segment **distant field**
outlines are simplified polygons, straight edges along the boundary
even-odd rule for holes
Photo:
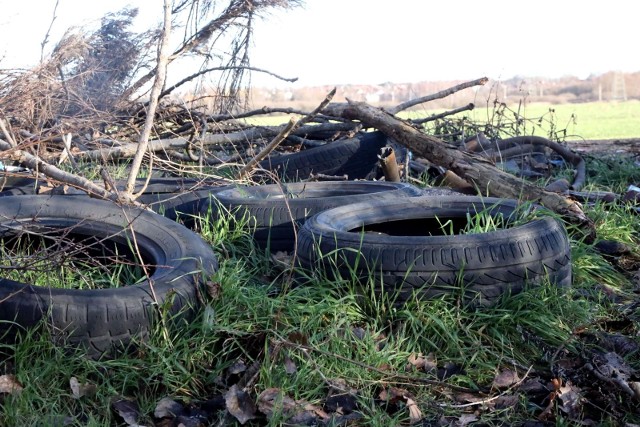
[[[626,138],[640,138],[640,101],[634,100],[622,102],[601,102],[574,104],[565,104],[555,105],[538,103],[534,104],[523,104],[519,112],[520,115],[528,119],[535,119],[542,117],[543,128],[548,129],[552,122],[557,129],[566,129],[568,139],[603,139]],[[472,111],[463,113],[475,121],[485,122],[489,121],[494,113],[493,108],[477,107]],[[407,117],[424,116],[425,112],[410,112]],[[518,104],[508,106],[510,110],[518,112]],[[426,111],[428,116],[441,111]]]
[[[520,111],[520,115],[528,119],[536,119],[543,116],[543,125],[547,129],[553,123],[557,129],[566,129],[568,140],[593,139],[640,138],[640,101],[635,100],[622,102],[602,102],[554,105],[537,103],[533,104],[524,104]],[[475,121],[486,122],[490,120],[494,112],[492,108],[477,106],[475,110],[462,113]],[[288,121],[288,116],[263,116],[252,118],[249,123],[259,125],[277,125]],[[402,117],[423,117],[442,112],[444,110],[421,110],[401,114]],[[508,106],[512,110],[517,111],[518,104]],[[536,130],[536,134],[543,135],[540,131]],[[551,114],[550,109],[555,110]]]

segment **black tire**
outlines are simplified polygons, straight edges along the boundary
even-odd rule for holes
[[[192,228],[195,222],[193,216],[200,211],[202,202],[208,198],[211,193],[223,188],[225,181],[213,180],[204,180],[184,178],[151,178],[143,193],[136,201],[146,205],[154,211],[174,221],[179,217],[187,227]],[[37,194],[38,181],[31,176],[9,182],[0,193],[0,197],[16,195],[33,195]],[[134,191],[140,191],[147,179],[139,178]],[[78,190],[68,194],[70,196],[86,196],[85,192]],[[119,189],[124,189],[126,181],[119,180],[116,184]],[[46,192],[43,196],[50,196]]]
[[[39,325],[45,320],[55,341],[74,346],[84,346],[91,357],[97,358],[103,355],[114,355],[135,337],[145,340],[156,321],[156,310],[160,307],[167,310],[164,314],[177,320],[193,318],[199,306],[198,288],[202,280],[217,270],[217,262],[213,249],[196,234],[177,223],[151,212],[84,197],[50,196],[15,196],[2,199],[0,206],[0,236],[5,242],[26,230],[37,234],[58,232],[75,242],[102,241],[121,250],[128,250],[132,235],[131,229],[135,231],[135,240],[151,272],[148,278],[129,286],[101,289],[66,289],[42,287],[0,278],[0,338],[12,342],[21,330]]]
[[[205,205],[202,214],[210,212],[214,215],[220,215],[221,210],[232,212],[236,218],[250,217],[250,223],[254,230],[254,238],[261,248],[268,248],[273,252],[294,250],[296,229],[309,217],[326,209],[366,200],[378,200],[420,196],[424,192],[415,186],[404,183],[365,181],[331,181],[327,182],[317,182],[261,185],[257,186],[237,186],[213,193],[212,206]],[[286,200],[283,193],[287,194]]]
[[[195,216],[199,214],[204,208],[205,203],[213,196],[211,195],[230,187],[222,181],[209,181],[203,182],[199,181],[168,179],[164,182],[154,178],[143,194],[137,200],[146,205],[154,211],[174,221],[180,219],[183,224],[189,228],[193,229],[195,225]]]
[[[296,181],[308,178],[312,173],[339,176],[346,175],[351,180],[367,178],[376,169],[381,148],[387,146],[387,138],[383,133],[377,131],[365,133],[359,133],[356,137],[332,142],[322,146],[308,149],[295,153],[270,157],[260,163],[261,168],[271,171],[277,174],[280,180],[289,181]]]
[[[467,222],[467,214],[486,210],[493,216],[500,214],[507,218],[517,207],[516,201],[487,198],[457,196],[449,197],[425,197],[390,201],[386,200],[340,207],[323,212],[306,221],[299,234],[298,258],[301,266],[308,268],[321,267],[330,273],[333,265],[339,275],[348,278],[352,273],[361,278],[370,277],[370,271],[382,286],[375,291],[383,292],[398,304],[402,304],[415,294],[420,298],[427,299],[455,293],[464,294],[466,302],[475,305],[491,305],[507,294],[519,293],[526,285],[538,284],[546,280],[560,288],[571,285],[571,265],[569,240],[562,224],[554,218],[542,217],[517,226],[479,234],[430,235],[426,232],[436,230],[439,223],[451,219],[453,224],[463,228]]]

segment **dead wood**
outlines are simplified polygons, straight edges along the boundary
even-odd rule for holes
[[[91,195],[110,200],[118,201],[118,195],[103,188],[97,185],[91,181],[81,176],[63,171],[56,167],[46,162],[40,158],[21,149],[12,147],[8,142],[0,139],[0,150],[4,150],[0,154],[0,159],[9,159],[19,162],[27,167],[44,175],[54,180],[65,183],[72,187],[81,189]]]
[[[401,182],[400,175],[395,153],[392,147],[382,147],[380,156],[378,154],[379,163],[384,175],[386,181],[393,182]]]
[[[160,99],[168,95],[174,90],[179,87],[205,74],[215,71],[227,71],[235,69],[241,69],[263,73],[273,76],[277,79],[289,82],[294,82],[298,80],[298,77],[290,78],[284,77],[264,69],[255,67],[245,66],[225,66],[221,67],[212,67],[201,70],[183,79],[171,86],[163,90],[160,95]]]
[[[469,103],[468,105],[450,110],[434,115],[425,118],[419,119],[411,119],[411,122],[415,124],[423,124],[432,121],[439,120],[443,118],[448,116],[457,114],[461,112],[474,110],[475,106],[473,103]]]
[[[258,163],[266,157],[289,135],[296,125],[297,123],[295,119],[291,118],[289,122],[284,126],[279,134],[259,153],[252,159],[240,170],[239,175],[240,179],[244,178],[249,172],[253,170]]]
[[[491,161],[476,154],[462,151],[456,146],[447,143],[437,138],[423,133],[387,112],[364,103],[348,101],[348,103],[332,104],[325,110],[332,115],[337,115],[362,122],[365,126],[376,128],[406,147],[436,165],[451,171],[475,187],[479,193],[498,197],[529,201],[538,203],[558,213],[573,223],[586,228],[585,232],[590,237],[594,237],[593,223],[583,212],[579,204],[558,194],[546,191],[512,175],[497,169]]]
[[[289,122],[267,146],[267,147],[246,165],[240,172],[240,178],[242,178],[254,168],[262,160],[282,142],[292,132],[304,124],[310,121],[331,102],[336,92],[335,86],[327,95],[323,101],[310,113],[306,116],[296,121],[295,119],[291,118]]]
[[[394,115],[401,111],[405,110],[411,107],[434,100],[444,98],[461,90],[471,87],[485,84],[489,81],[487,77],[482,77],[482,78],[457,85],[436,93],[404,102],[394,107],[386,109],[387,112]]]
[[[253,128],[242,131],[229,133],[209,134],[201,139],[202,145],[212,145],[228,143],[240,143],[272,136],[275,133],[270,129],[256,128]],[[134,156],[138,146],[138,143],[126,143],[118,146],[98,149],[76,153],[76,158],[80,160],[111,160],[129,158]],[[177,151],[183,150],[192,142],[187,138],[179,137],[175,138],[162,139],[149,141],[148,151],[154,152]]]
[[[135,182],[144,157],[147,153],[148,144],[152,129],[154,125],[154,118],[162,89],[165,83],[168,63],[168,58],[169,44],[171,33],[171,2],[168,0],[164,0],[164,18],[163,29],[160,37],[157,60],[156,72],[150,96],[150,100],[143,130],[138,141],[138,145],[124,191],[125,197],[135,199],[133,192],[135,186]],[[143,188],[139,194],[143,193]]]

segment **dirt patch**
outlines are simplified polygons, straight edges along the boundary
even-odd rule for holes
[[[595,140],[581,140],[567,141],[567,145],[572,149],[579,152],[601,152],[610,154],[621,153],[627,153],[640,154],[640,138],[632,138],[628,139],[617,139]]]

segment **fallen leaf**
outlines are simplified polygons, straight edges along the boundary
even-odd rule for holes
[[[351,394],[338,394],[327,397],[324,403],[324,407],[328,412],[337,413],[340,415],[345,415],[353,412],[358,409],[358,404],[355,395]]]
[[[462,414],[455,422],[455,426],[458,427],[464,427],[477,421],[478,417],[474,414]]]
[[[23,386],[19,383],[14,375],[8,374],[0,375],[0,393],[19,394],[23,390]]]
[[[246,371],[247,367],[244,361],[240,359],[233,364],[227,369],[227,373],[230,375],[234,375],[242,373]]]
[[[487,399],[484,397],[479,396],[469,393],[463,393],[456,394],[454,397],[457,402],[464,403],[479,403]]]
[[[248,393],[240,389],[234,384],[224,395],[227,411],[233,416],[243,425],[250,420],[256,418],[255,412],[256,408],[253,400]]]
[[[209,424],[205,424],[201,419],[194,417],[179,416],[175,418],[174,422],[171,427],[177,426],[175,427],[204,427]]]
[[[429,353],[425,358],[423,369],[425,372],[429,372],[434,371],[437,369],[437,360],[434,354],[435,353]]]
[[[70,387],[74,398],[78,399],[85,396],[89,396],[90,397],[95,395],[97,391],[97,386],[93,384],[87,383],[80,383],[76,377],[70,377]]]
[[[503,396],[499,396],[492,402],[495,408],[499,410],[502,409],[513,408],[518,404],[520,400],[517,395],[505,395]]]
[[[405,401],[405,396],[409,394],[407,390],[399,388],[393,387],[388,387],[390,388],[384,389],[380,392],[378,397],[383,401],[391,403],[396,403],[399,401]]]
[[[422,354],[423,353],[413,353],[409,355],[408,360],[408,364],[406,368],[406,370],[410,371],[412,366],[413,367],[419,370],[422,370],[425,364],[426,360]]]
[[[501,389],[505,389],[514,385],[518,383],[520,379],[517,372],[507,369],[505,369],[498,374],[494,379],[492,384],[492,388]]]
[[[304,409],[313,413],[324,421],[324,420],[328,420],[330,418],[328,414],[319,406],[308,403],[304,405]]]
[[[138,427],[139,408],[136,402],[126,399],[118,398],[113,400],[111,404],[112,409],[119,415],[128,426],[133,427]]]
[[[407,407],[409,410],[409,414],[411,423],[413,424],[418,422],[423,418],[422,413],[417,404],[413,399],[407,397],[406,402]]]
[[[286,373],[290,375],[291,375],[297,372],[297,368],[296,365],[287,354],[285,357],[284,355],[284,368]]]
[[[177,417],[181,415],[186,411],[183,405],[170,398],[166,397],[160,400],[156,406],[154,413],[154,418]]]
[[[205,285],[207,293],[210,297],[212,300],[216,300],[220,298],[222,290],[221,285],[219,282],[210,281],[206,281]]]
[[[325,421],[330,419],[329,415],[319,407],[303,400],[297,401],[285,394],[279,388],[270,388],[263,391],[258,398],[258,410],[270,419],[274,414],[281,414],[287,422],[286,424],[297,425],[303,425],[318,424],[318,417]]]
[[[593,364],[589,363],[584,366],[593,372],[596,377],[603,381],[617,385],[621,389],[629,395],[633,397],[637,394],[631,387],[628,380],[634,375],[634,371],[621,356],[614,352],[608,352],[603,355],[599,354],[593,357]]]
[[[572,384],[568,382],[565,386],[560,387],[557,396],[561,401],[563,403],[558,407],[573,419],[579,419],[583,406],[582,404],[584,400],[582,396],[581,391],[578,387],[572,385]]]

